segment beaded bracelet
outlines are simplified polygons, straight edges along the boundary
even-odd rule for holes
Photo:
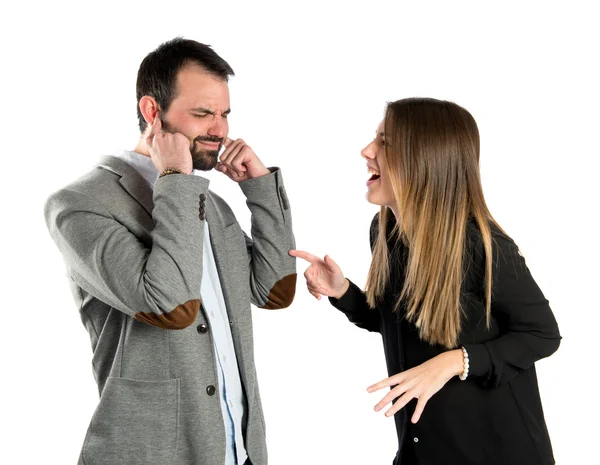
[[[459,375],[459,379],[462,381],[466,380],[468,376],[469,370],[469,358],[468,353],[464,346],[462,346],[463,356],[463,363],[464,361],[463,367],[463,371],[461,375]]]
[[[175,168],[167,168],[161,172],[159,176],[160,177],[162,177],[171,174],[184,174],[183,171],[180,170]]]

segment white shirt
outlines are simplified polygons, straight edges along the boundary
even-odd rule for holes
[[[208,222],[204,221],[203,269],[200,293],[203,306],[209,319],[215,355],[218,367],[218,376],[220,400],[226,435],[226,458],[225,465],[243,465],[248,457],[245,448],[242,428],[244,415],[247,409],[246,399],[244,395],[227,312],[217,268],[210,240]],[[150,157],[132,151],[124,151],[115,156],[132,166],[149,184],[152,189],[159,174]]]

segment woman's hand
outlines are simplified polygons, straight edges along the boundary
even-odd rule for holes
[[[379,411],[397,397],[396,401],[385,413],[386,417],[392,416],[414,398],[419,399],[411,420],[413,424],[418,422],[428,400],[435,394],[453,377],[463,372],[463,353],[461,349],[455,349],[443,353],[414,368],[405,371],[383,380],[367,388],[367,392],[375,392],[385,387],[396,386],[374,407],[375,411]]]
[[[322,259],[307,252],[296,250],[290,250],[289,254],[294,257],[301,258],[307,261],[311,264],[304,273],[306,279],[309,292],[320,301],[322,295],[339,299],[345,294],[349,287],[349,283],[342,273],[338,265],[327,255]]]

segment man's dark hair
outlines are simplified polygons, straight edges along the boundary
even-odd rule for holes
[[[144,96],[151,96],[156,100],[162,112],[166,112],[175,96],[177,75],[181,68],[189,64],[194,64],[200,66],[210,74],[227,82],[229,76],[233,76],[234,72],[227,62],[220,57],[210,46],[191,40],[178,37],[160,45],[157,49],[146,56],[139,67],[136,84],[137,112],[140,131],[144,132],[147,124],[139,108],[139,101]]]

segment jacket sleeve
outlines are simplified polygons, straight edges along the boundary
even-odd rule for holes
[[[51,235],[63,256],[70,276],[82,289],[102,301],[144,323],[166,329],[182,329],[192,324],[196,319],[200,305],[200,288],[202,273],[202,250],[204,227],[199,210],[208,190],[208,180],[199,177],[175,174],[159,178],[154,187],[152,246],[148,248],[130,231],[113,217],[98,201],[74,188],[66,188],[55,193],[47,201],[45,207],[45,219]]]
[[[493,234],[494,265],[492,273],[493,280],[491,310],[492,314],[501,329],[501,335],[495,339],[479,344],[464,344],[470,359],[469,376],[476,378],[487,386],[493,387],[509,382],[521,371],[530,368],[537,361],[552,354],[558,349],[561,338],[557,324],[548,302],[531,275],[522,256],[513,240],[503,234]]]
[[[329,301],[334,307],[343,312],[352,323],[359,327],[372,332],[381,332],[381,319],[379,311],[369,307],[365,293],[359,288],[352,281],[348,280],[350,284],[346,293],[339,299],[329,297]],[[373,250],[378,231],[379,214],[376,214],[371,224],[370,231],[370,242],[371,250]]]
[[[285,189],[281,172],[278,168],[270,168],[270,174],[244,181],[239,184],[251,213],[251,238],[245,235],[246,245],[249,254],[251,299],[253,304],[262,309],[280,309],[288,307],[294,299],[297,279],[295,258],[290,256],[288,252],[295,247],[290,206]]]

